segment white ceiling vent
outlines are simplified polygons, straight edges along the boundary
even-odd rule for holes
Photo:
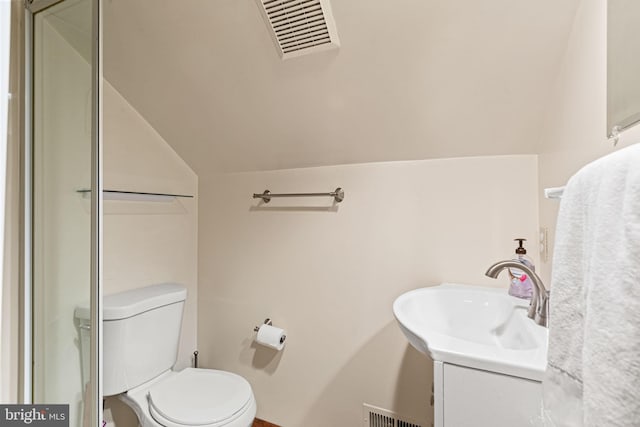
[[[340,47],[336,27],[328,0],[256,0],[269,28],[270,32],[282,59],[286,59],[319,51]]]

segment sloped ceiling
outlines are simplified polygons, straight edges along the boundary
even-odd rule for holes
[[[109,0],[104,3],[105,49],[104,75],[197,172],[201,177],[217,171],[245,171],[351,163],[480,155],[534,153],[548,97],[559,68],[579,0],[331,0],[342,48],[284,61],[280,59],[254,0]]]
[[[53,8],[47,9],[42,13],[46,16],[46,20],[90,65],[92,59],[92,39],[91,35],[92,15],[91,2],[80,0],[68,0],[65,2],[57,5]]]

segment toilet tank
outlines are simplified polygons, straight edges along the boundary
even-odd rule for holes
[[[172,283],[163,283],[144,287],[109,295],[103,297],[103,395],[108,396],[125,392],[150,380],[173,367],[176,362],[180,335],[184,302],[186,298],[186,290],[183,285]]]

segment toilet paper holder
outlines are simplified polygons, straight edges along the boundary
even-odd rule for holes
[[[266,318],[263,324],[267,325],[272,326],[273,324],[270,318]],[[254,332],[258,332],[260,328],[260,326],[255,326],[254,328]]]
[[[273,326],[273,323],[271,319],[270,318],[266,318],[263,323],[263,325],[266,325]],[[283,335],[280,339],[280,343],[283,344],[286,338],[286,335]],[[254,332],[258,332],[260,328],[260,326],[255,326],[254,328]]]

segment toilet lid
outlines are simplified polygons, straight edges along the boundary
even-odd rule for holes
[[[193,426],[213,424],[229,418],[242,410],[250,401],[252,394],[250,385],[244,378],[229,372],[205,369],[198,369],[188,368],[156,385],[149,391],[149,405],[161,416],[174,423]]]

